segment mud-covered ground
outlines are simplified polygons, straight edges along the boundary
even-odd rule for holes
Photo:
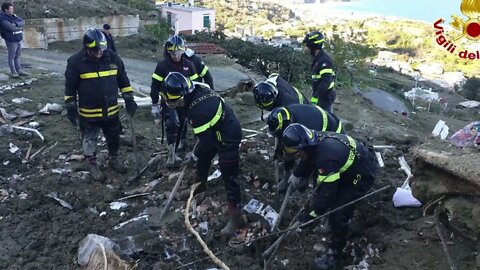
[[[118,175],[106,166],[106,147],[101,140],[99,159],[108,178],[106,184],[92,181],[75,155],[82,154],[77,130],[59,112],[41,116],[37,111],[47,103],[63,103],[63,77],[50,71],[30,69],[33,77],[39,79],[28,85],[19,86],[0,95],[0,106],[11,112],[18,108],[37,113],[28,120],[40,123],[39,131],[46,137],[44,143],[37,137],[21,133],[3,134],[0,138],[0,230],[0,269],[79,269],[76,261],[79,242],[89,233],[103,235],[119,243],[124,249],[130,243],[131,261],[139,269],[172,269],[205,257],[203,250],[183,224],[183,211],[187,202],[184,197],[175,199],[171,211],[163,220],[158,220],[161,209],[177,178],[173,173],[181,170],[168,171],[164,168],[162,159],[150,169],[134,184],[128,185],[126,181],[136,173],[129,124],[124,117],[121,150],[122,161],[131,169],[126,175]],[[427,140],[431,131],[439,119],[447,120],[451,130],[458,130],[471,120],[468,114],[457,112],[449,113],[455,117],[433,113],[421,112],[410,118],[392,114],[373,107],[367,101],[344,88],[339,93],[335,108],[348,127],[347,133],[377,145],[394,144],[398,149],[384,151],[385,167],[380,172],[374,190],[390,184],[392,188],[368,198],[358,205],[359,210],[352,222],[351,243],[345,253],[343,264],[351,269],[366,269],[357,267],[365,256],[370,269],[450,269],[435,228],[436,218],[429,215],[422,217],[422,208],[394,209],[391,200],[395,187],[400,186],[406,178],[396,159],[404,154],[410,162],[408,149]],[[210,181],[207,194],[196,196],[197,218],[191,221],[198,230],[198,224],[208,221],[208,234],[202,236],[213,251],[232,269],[263,269],[260,253],[275,240],[275,236],[257,241],[250,245],[230,249],[233,245],[244,242],[245,229],[233,240],[218,238],[218,233],[227,220],[225,213],[225,193],[220,179]],[[263,135],[247,138],[250,132],[244,132],[245,139],[241,148],[241,182],[244,204],[254,198],[279,210],[280,200],[275,194],[275,178],[272,148],[273,139]],[[311,269],[313,258],[320,255],[322,238],[329,236],[323,227],[296,234],[284,243],[268,265],[268,269]],[[142,167],[155,155],[164,155],[166,148],[161,143],[161,131],[152,121],[149,108],[141,108],[135,117],[135,130]],[[475,243],[459,238],[441,227],[447,242],[447,246],[458,269],[474,269],[478,267]],[[266,124],[256,120],[260,115],[259,110],[252,106],[252,95],[240,93],[225,99],[234,107],[245,128],[258,130]],[[286,228],[305,200],[308,193],[295,193],[280,228]],[[260,216],[244,214],[247,232],[263,235],[268,233]],[[111,210],[109,204],[125,196],[140,193],[150,194],[123,200],[129,206],[121,210]],[[149,214],[148,220],[136,221],[116,230],[114,226],[142,214]],[[185,269],[207,269],[215,266],[209,259],[185,267]],[[52,198],[44,196],[56,191],[59,198],[71,204],[73,209],[65,208]],[[188,171],[180,191],[186,190],[194,172]],[[28,97],[32,102],[21,104],[12,103],[12,98]],[[11,154],[11,143],[20,149]],[[24,159],[31,144],[30,160]],[[19,81],[12,79],[1,84],[11,84]],[[134,236],[134,248],[127,236]]]

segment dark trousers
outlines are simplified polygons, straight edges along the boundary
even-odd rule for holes
[[[181,139],[186,139],[186,129],[187,131],[185,120],[186,114],[184,108],[169,108],[163,101],[161,105],[162,107],[162,111],[165,122],[165,125],[167,137],[167,145],[175,144],[177,139],[177,135],[181,126],[182,129]]]
[[[82,117],[81,116],[79,122],[80,126],[80,130],[82,134],[82,140],[84,155],[92,157],[96,155],[96,149],[98,141],[98,136],[101,129],[106,139],[109,155],[118,155],[119,144],[120,140],[120,135],[122,128],[118,115],[116,117],[108,120],[96,121],[90,121]]]
[[[332,90],[327,90],[329,91],[325,94],[319,95],[318,97],[318,101],[317,105],[324,109],[325,110],[330,113],[333,113],[333,104],[336,98],[336,92],[333,88]]]
[[[21,60],[20,60],[22,48],[21,47],[21,42],[11,42],[5,41],[8,51],[8,63],[11,73],[17,73],[21,71],[22,70],[21,65]]]
[[[209,145],[202,144],[199,142],[198,156],[197,167],[196,165],[197,173],[197,181],[205,183],[207,180],[210,166],[213,158],[218,152],[219,158],[219,164],[222,177],[227,194],[227,201],[235,205],[240,204],[241,198],[240,186],[238,182],[239,166],[239,143],[226,143],[222,144],[218,143],[213,143]]]

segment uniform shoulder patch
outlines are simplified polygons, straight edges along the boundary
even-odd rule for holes
[[[318,171],[319,175],[324,175],[326,172],[327,171],[323,168],[319,168]]]

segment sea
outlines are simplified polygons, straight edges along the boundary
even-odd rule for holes
[[[344,12],[348,14],[361,16],[366,15],[392,16],[414,20],[418,20],[430,23],[442,18],[448,21],[452,15],[458,15],[465,19],[468,18],[461,13],[460,8],[461,0],[353,0],[348,2],[332,2],[317,4],[301,4],[299,5],[321,8],[323,4],[329,7],[327,8],[339,12]]]

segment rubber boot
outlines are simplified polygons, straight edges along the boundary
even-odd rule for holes
[[[336,269],[337,267],[337,263],[340,252],[334,249],[330,249],[328,252],[320,257],[314,259],[315,267],[315,269],[324,270],[332,269]]]
[[[225,236],[229,236],[233,235],[236,231],[236,230],[240,228],[241,224],[241,208],[240,204],[231,203],[230,202],[228,211],[229,213],[229,220],[225,227],[220,231],[221,235]]]
[[[127,172],[127,168],[122,164],[118,161],[118,156],[116,155],[110,155],[109,157],[108,164],[112,169],[118,173],[123,174],[124,174]]]
[[[87,157],[86,160],[88,167],[88,171],[89,171],[92,178],[96,181],[103,182],[106,178],[105,174],[102,172],[98,165],[97,161],[95,157]]]
[[[185,150],[187,146],[187,142],[186,139],[181,139],[180,141],[177,149],[180,150]]]
[[[288,188],[288,180],[290,176],[290,171],[286,171],[283,177],[278,184],[278,190],[280,194],[285,194]]]
[[[182,160],[177,154],[175,150],[175,145],[173,144],[171,144],[167,146],[168,150],[168,157],[166,162],[166,166],[168,167],[172,167],[181,163],[182,161]]]

